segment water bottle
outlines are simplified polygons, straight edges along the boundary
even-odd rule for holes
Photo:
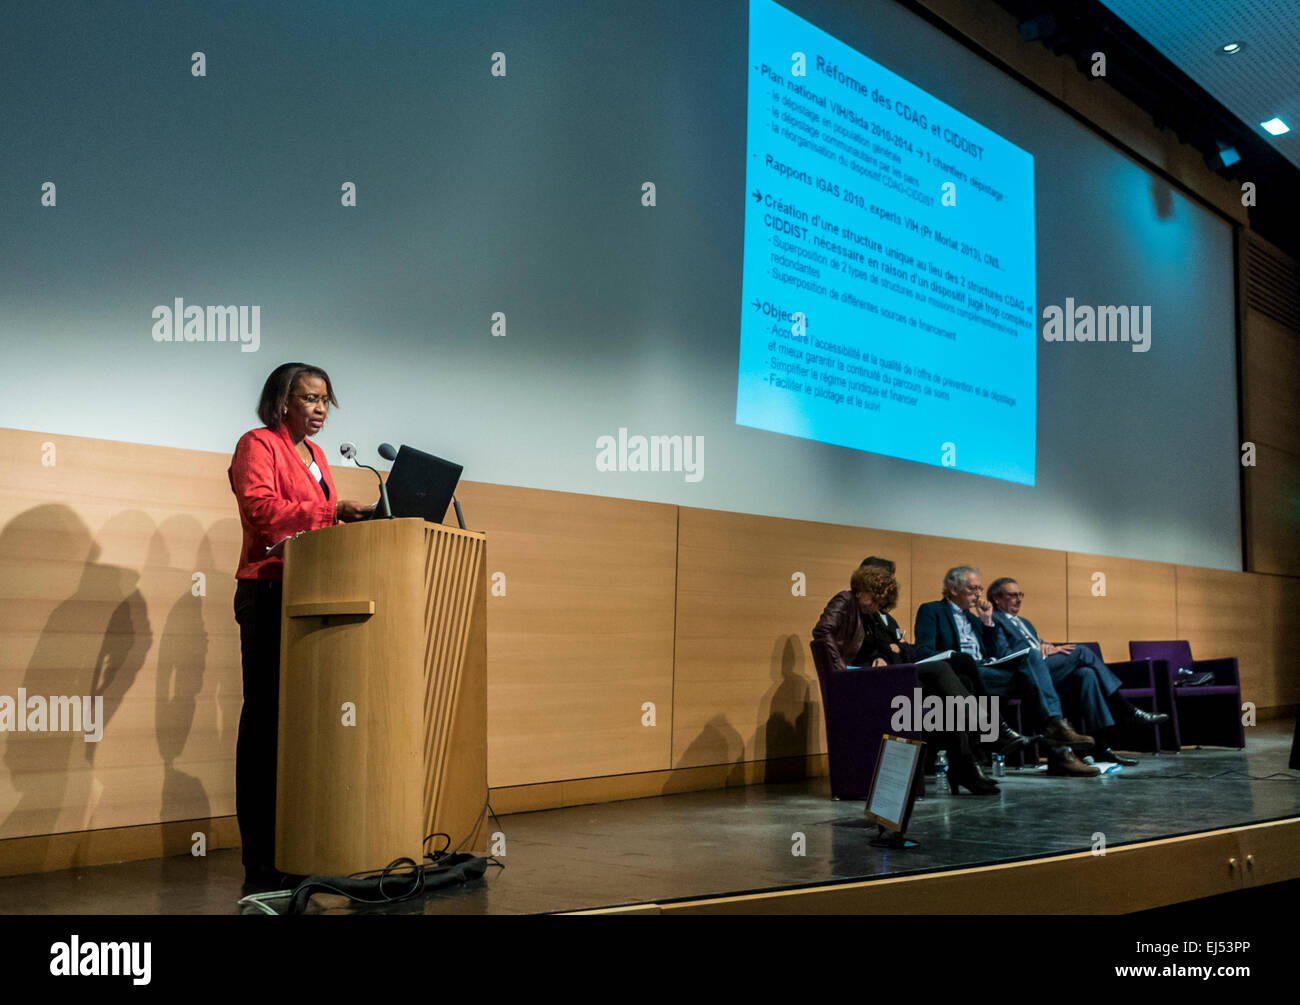
[[[1000,778],[1005,776],[1005,755],[996,752],[993,756],[993,776]]]
[[[949,764],[946,751],[941,750],[936,754],[935,763],[936,782],[935,780],[936,791],[938,795],[944,795],[948,793],[948,780]]]

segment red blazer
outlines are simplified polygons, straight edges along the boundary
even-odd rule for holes
[[[246,432],[238,441],[228,473],[231,486],[237,500],[243,531],[243,541],[236,579],[283,579],[283,558],[266,556],[266,549],[288,536],[333,525],[337,493],[323,449],[308,440],[329,491],[328,497],[297,452],[287,430],[282,426],[275,431],[264,427]]]

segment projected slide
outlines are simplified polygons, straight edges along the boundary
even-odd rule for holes
[[[743,425],[1026,484],[1035,483],[1036,313],[1033,156],[769,0],[752,0],[750,14],[745,240],[736,422]]]

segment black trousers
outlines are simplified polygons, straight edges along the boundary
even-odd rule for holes
[[[234,599],[235,616],[240,629],[243,687],[243,701],[238,730],[236,758],[236,807],[242,845],[242,860],[246,869],[273,868],[274,864],[282,582],[270,580],[239,580]]]
[[[989,693],[984,686],[979,674],[977,665],[971,655],[961,652],[956,652],[946,660],[951,666],[953,671],[971,695],[987,697]]]
[[[948,696],[965,698],[972,693],[965,685],[953,666],[948,661],[934,661],[916,666],[917,678],[924,697],[936,696],[942,699]],[[973,746],[978,743],[978,730],[973,729],[964,731],[938,731],[926,733],[926,738],[937,749],[947,749],[950,763],[971,759]]]

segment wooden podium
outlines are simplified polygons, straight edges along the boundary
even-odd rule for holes
[[[275,867],[286,873],[341,874],[382,868],[401,856],[416,860],[448,843],[441,837],[424,844],[426,834],[449,834],[451,850],[483,851],[487,801],[486,700],[485,535],[415,519],[378,519],[317,530],[290,541],[286,547],[283,591]]]

